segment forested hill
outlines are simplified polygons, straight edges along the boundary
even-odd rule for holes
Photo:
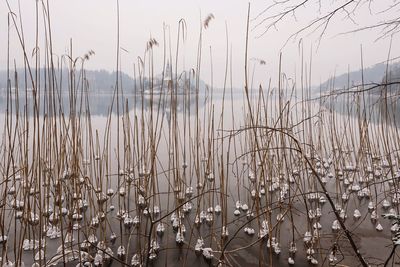
[[[105,70],[85,70],[85,78],[88,83],[88,89],[93,92],[104,93],[108,93],[113,92],[116,84],[116,72],[109,72]],[[125,93],[135,93],[135,87],[139,92],[141,89],[145,90],[150,87],[150,82],[148,78],[144,78],[141,82],[138,79],[135,86],[135,80],[129,75],[123,72],[120,72],[119,86],[123,89]],[[56,71],[55,73],[57,88],[66,93],[70,87],[70,83],[68,70],[63,70],[62,72]],[[28,72],[27,75],[27,87],[25,87],[25,74],[24,70],[18,69],[17,74],[18,88],[23,89],[28,88],[28,89],[32,88]],[[7,71],[0,71],[0,90],[5,90],[7,87]],[[48,84],[48,74],[45,73],[45,69],[42,68],[39,75],[40,79],[41,88],[44,88],[44,84]],[[76,89],[82,88],[82,76],[80,72],[76,72],[74,77]],[[17,86],[14,70],[9,74],[11,82],[11,88],[16,88]],[[161,83],[162,75],[160,74],[154,77],[152,83],[156,88]],[[204,81],[200,80],[199,84],[199,88],[201,91],[205,89],[207,85]],[[183,86],[184,81],[179,78],[179,86]],[[191,81],[191,86],[192,90],[195,82]],[[165,82],[163,86],[168,86]],[[32,76],[36,76],[34,72]],[[188,83],[189,81],[184,82]]]
[[[380,83],[386,79],[385,76],[387,68],[388,70],[388,80],[392,80],[396,79],[400,77],[400,63],[398,62],[390,65],[388,67],[386,63],[380,63],[372,66],[363,70],[352,71],[348,73],[342,74],[338,76],[330,78],[319,86],[316,87],[316,90],[323,92],[336,89],[343,89],[357,85],[360,85],[362,82],[362,73],[364,77],[364,84],[375,83]]]
[[[99,91],[111,91],[115,87],[116,81],[116,72],[109,72],[105,70],[85,70],[85,77],[88,82],[90,90]],[[60,88],[60,83],[62,90],[67,91],[69,87],[68,70],[63,70],[62,72],[58,71],[55,72],[57,88]],[[124,88],[133,90],[134,86],[134,79],[125,73],[121,72],[120,75],[121,79],[120,80],[123,87]],[[22,70],[17,70],[18,75],[18,88],[25,88],[25,72]],[[4,71],[0,71],[0,89],[3,89],[7,87],[7,71],[2,70]],[[40,83],[44,86],[46,78],[45,69],[41,68],[40,71]],[[14,88],[16,87],[16,80],[15,76],[14,71],[10,72],[11,87]],[[76,84],[82,81],[80,78],[80,73],[75,73],[75,82]],[[27,77],[27,88],[31,88],[32,86],[28,75]]]

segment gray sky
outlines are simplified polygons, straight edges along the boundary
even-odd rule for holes
[[[178,22],[180,18],[186,19],[187,27],[187,41],[180,44],[179,69],[196,67],[196,62],[200,23],[211,12],[215,18],[210,23],[209,28],[203,31],[202,54],[202,78],[210,84],[210,46],[212,51],[213,69],[213,82],[215,87],[222,87],[225,68],[226,42],[225,31],[225,22],[228,26],[229,46],[232,50],[233,82],[235,87],[241,87],[244,82],[244,50],[248,1],[238,0],[188,0],[148,1],[140,0],[120,0],[120,46],[130,52],[122,52],[122,70],[133,76],[133,64],[137,62],[137,57],[144,55],[146,43],[152,35],[161,45],[163,41],[163,23],[169,25],[171,34],[172,52],[175,58]],[[106,0],[55,0],[50,2],[50,11],[54,54],[61,56],[68,51],[70,37],[73,41],[74,56],[81,56],[91,49],[97,54],[86,63],[86,69],[98,69],[115,70],[116,60],[116,1]],[[390,14],[375,14],[384,9],[392,0],[374,1],[371,7],[372,14],[364,4],[354,15],[355,21],[345,19],[343,14],[336,17],[329,26],[326,34],[318,47],[318,33],[302,35],[303,39],[304,54],[307,61],[312,57],[313,84],[317,84],[333,75],[345,72],[349,66],[352,71],[360,68],[360,46],[363,45],[364,65],[368,66],[386,60],[388,54],[390,39],[375,41],[378,31],[366,31],[356,34],[336,35],[358,27],[375,23],[387,18]],[[254,74],[254,84],[267,84],[270,78],[276,84],[280,50],[282,54],[283,71],[293,78],[299,76],[300,62],[298,39],[283,46],[289,35],[297,30],[308,21],[323,13],[319,13],[314,1],[309,5],[301,9],[296,14],[297,22],[292,16],[260,38],[256,38],[264,29],[265,23],[250,32],[248,59],[257,58],[265,60],[267,64],[263,66],[257,65]],[[35,0],[21,0],[22,18],[28,56],[32,53],[34,47],[35,25]],[[6,1],[0,1],[0,69],[6,69],[7,29],[7,9]],[[276,9],[272,10],[256,19],[257,15],[273,1],[255,0],[251,1],[251,29],[265,17],[272,14]],[[21,49],[17,41],[15,30],[11,28],[11,58],[16,60],[18,66],[22,66]],[[154,49],[155,72],[160,72],[163,55],[162,45]],[[399,36],[394,36],[390,57],[400,56]],[[40,10],[40,47],[44,50],[42,11]],[[14,12],[18,13],[17,0],[9,0]],[[250,61],[250,72],[253,72],[254,61]]]

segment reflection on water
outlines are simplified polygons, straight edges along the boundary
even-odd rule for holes
[[[400,109],[399,98],[396,96],[390,96],[386,97],[372,94],[361,96],[363,95],[346,94],[338,96],[325,97],[320,100],[323,106],[339,114],[361,118],[365,118],[369,122],[377,124],[384,123],[396,126],[400,124]]]
[[[130,112],[134,109],[141,110],[149,111],[150,108],[157,109],[163,109],[168,112],[170,110],[171,102],[175,101],[177,106],[176,110],[180,113],[185,109],[194,113],[197,107],[202,108],[206,104],[207,92],[196,94],[161,95],[139,94],[126,94],[120,95],[118,99],[119,105],[119,111],[121,115],[128,105]],[[105,117],[109,115],[110,111],[116,115],[118,110],[117,103],[117,95],[108,93],[98,94],[91,92],[86,94],[78,94],[73,98],[77,105],[77,112],[85,113],[87,108],[92,115]],[[15,93],[9,96],[14,105],[19,105],[21,108],[27,106],[28,108],[28,116],[33,116],[34,99],[30,91],[27,96],[23,93],[17,97]],[[57,113],[69,114],[71,101],[72,97],[68,93],[63,93],[52,100],[56,108]],[[51,96],[42,93],[38,99],[40,110],[40,114],[45,114],[49,115],[47,104]],[[2,109],[0,112],[4,112],[7,105],[7,95],[3,92],[0,96],[0,106]]]

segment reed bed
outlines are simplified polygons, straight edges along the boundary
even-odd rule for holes
[[[85,63],[94,56],[93,50],[79,57],[74,56],[72,40],[68,54],[56,59],[53,53],[48,5],[38,6],[43,9],[46,46],[29,58],[25,49],[22,27],[11,14],[9,22],[16,30],[24,57],[24,70],[19,72],[9,64],[0,159],[1,182],[0,231],[1,261],[3,266],[49,266],[56,265],[97,266],[202,265],[235,266],[242,264],[279,266],[285,264],[339,265],[394,264],[399,260],[395,250],[400,227],[397,222],[399,210],[399,139],[396,115],[397,99],[382,86],[380,95],[369,94],[367,90],[349,90],[345,93],[334,92],[315,98],[310,85],[311,70],[302,65],[299,81],[289,79],[280,68],[277,87],[255,88],[248,82],[247,47],[245,59],[245,84],[242,92],[234,92],[232,85],[232,58],[227,33],[226,64],[223,90],[215,92],[212,79],[206,89],[200,88],[200,77],[204,68],[212,70],[213,66],[202,66],[202,36],[214,16],[209,15],[201,26],[196,68],[189,71],[179,69],[180,48],[185,43],[186,23],[180,20],[175,53],[167,26],[162,44],[153,38],[148,41],[144,55],[138,58],[134,68],[135,88],[124,88],[119,75],[120,52],[118,43],[116,83],[100,128],[91,109],[92,89],[86,77]],[[164,49],[163,75],[157,84],[154,72],[153,49]],[[18,86],[19,76],[25,77],[25,87]],[[62,87],[64,79],[68,79],[68,88]],[[44,74],[38,67],[44,65]],[[66,68],[68,75],[63,77]]]

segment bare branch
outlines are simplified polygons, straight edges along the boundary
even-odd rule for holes
[[[303,35],[310,35],[318,32],[318,43],[326,33],[329,26],[337,16],[344,15],[343,19],[349,21],[355,25],[359,25],[356,20],[358,11],[364,8],[368,9],[371,16],[384,14],[393,11],[400,6],[400,1],[395,0],[381,11],[374,13],[372,3],[377,2],[373,0],[332,0],[329,5],[319,1],[316,3],[319,15],[313,18],[308,22],[290,35],[283,46],[284,48],[290,40],[294,40]],[[285,0],[283,1],[276,1],[261,12],[251,21],[256,23],[252,28],[252,32],[262,27],[262,31],[255,38],[259,38],[268,33],[272,28],[276,29],[290,17],[297,21],[297,13],[302,8],[314,7],[315,3],[308,0]],[[345,32],[343,34],[354,33],[367,30],[377,29],[379,32],[376,40],[382,39],[397,33],[400,29],[400,17],[394,16],[372,25],[364,26],[360,26],[356,29]],[[273,10],[277,11],[267,16],[267,12],[273,12]],[[324,14],[324,9],[328,9]]]

